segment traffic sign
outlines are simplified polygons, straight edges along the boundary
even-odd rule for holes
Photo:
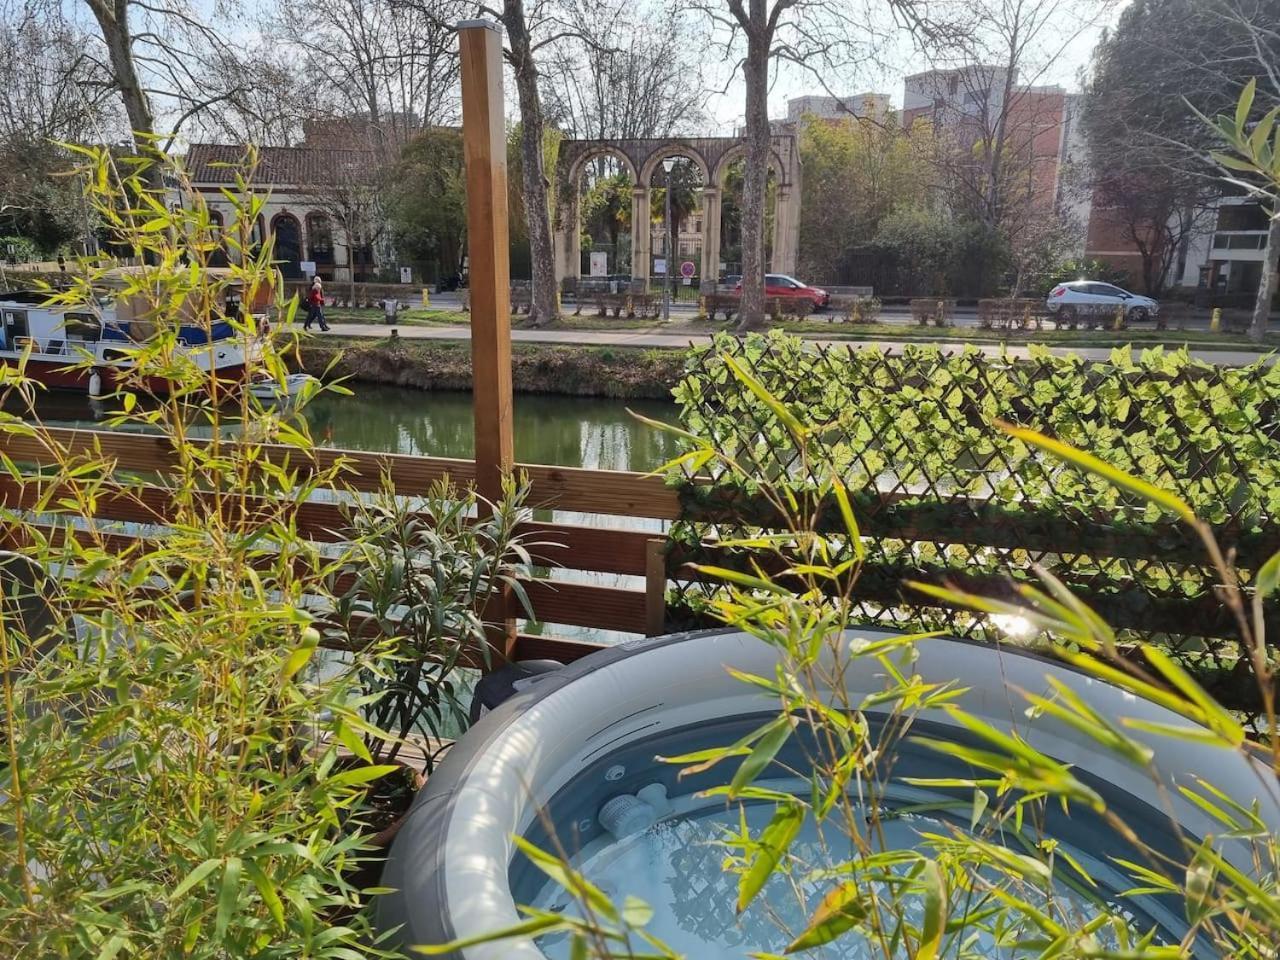
[[[696,271],[696,265],[691,261],[683,261],[680,267],[680,272],[683,277],[688,278],[693,277]]]

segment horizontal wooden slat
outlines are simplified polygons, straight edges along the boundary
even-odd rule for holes
[[[537,579],[525,582],[525,587],[538,622],[589,627],[643,634],[646,626],[645,609],[645,595],[643,591]]]
[[[680,505],[675,492],[660,478],[632,472],[595,470],[519,463],[516,469],[526,475],[530,484],[529,503],[533,507],[615,515],[675,519]],[[355,490],[370,492],[380,489],[383,473],[389,475],[398,492],[408,495],[422,494],[434,482],[447,477],[464,486],[475,481],[474,463],[469,460],[377,453],[317,447],[307,453],[286,445],[260,445],[264,457],[275,465],[291,467],[301,476],[343,465],[345,483]],[[114,460],[120,468],[141,472],[163,472],[176,467],[176,458],[168,440],[160,436],[108,431],[46,428],[42,431],[66,453],[73,455],[100,455]],[[0,450],[15,461],[49,465],[58,462],[54,451],[38,438],[6,434],[0,436]],[[209,449],[215,441],[202,440],[191,442]],[[230,454],[236,443],[220,441]]]
[[[645,546],[655,533],[542,522],[528,522],[517,526],[517,533],[528,541],[533,558],[539,565],[584,571],[641,576],[645,575]],[[148,524],[164,524],[171,515],[171,494],[160,487],[142,485],[127,487],[104,486],[95,498],[95,519]],[[338,503],[309,500],[282,515],[293,517],[301,536],[320,542],[335,542],[348,524]],[[13,509],[32,509],[38,505],[44,486],[36,482],[19,486],[12,478],[0,476],[0,502]],[[226,497],[228,517],[238,510],[248,523],[278,514],[264,498],[229,493]],[[215,508],[213,495],[204,493],[210,512]]]
[[[567,664],[602,649],[607,649],[605,645],[552,636],[543,636],[522,633],[517,636],[516,655],[517,660],[548,659]]]
[[[531,542],[531,552],[536,562],[549,566],[575,570],[603,572],[639,576],[645,576],[645,553],[648,542],[653,539],[662,539],[663,535],[652,532],[590,527],[575,525],[538,522],[531,522],[519,525],[517,532]]]

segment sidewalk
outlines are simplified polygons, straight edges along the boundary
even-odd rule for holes
[[[712,339],[705,335],[670,334],[647,331],[596,331],[515,329],[511,335],[514,343],[562,345],[581,345],[597,347],[674,348],[707,344]],[[403,339],[449,341],[470,340],[470,326],[433,326],[332,323],[328,334],[353,338],[385,339],[393,328]],[[1243,350],[1192,350],[1191,355],[1197,359],[1217,365],[1237,366],[1249,364],[1270,351]],[[880,350],[895,350],[903,347],[903,342],[890,340],[860,341],[805,338],[818,345],[849,345]],[[1049,347],[1054,355],[1074,355],[1089,360],[1107,360],[1111,353],[1111,347]],[[977,348],[991,356],[1005,355],[1025,359],[1030,351],[1023,345],[975,344]],[[945,350],[960,351],[968,345],[961,341],[933,341],[929,344]],[[327,334],[314,333],[322,341]]]

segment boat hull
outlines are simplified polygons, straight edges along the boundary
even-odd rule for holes
[[[58,354],[54,355],[31,353],[26,362],[26,377],[50,388],[90,393],[92,372],[100,373],[100,388],[103,395],[124,388],[138,390],[156,395],[167,395],[171,390],[172,382],[162,377],[147,377],[141,383],[131,377],[127,360],[98,360],[92,369],[82,365],[84,358]],[[245,382],[252,362],[260,356],[260,348],[254,343],[247,349],[239,342],[215,342],[212,358],[207,347],[193,351],[194,358],[203,371],[208,371],[212,360],[214,374],[220,387],[235,387]],[[0,350],[0,366],[16,367],[21,356],[16,351]]]

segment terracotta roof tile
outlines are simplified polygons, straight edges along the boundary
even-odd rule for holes
[[[258,154],[258,166],[253,178],[254,184],[306,186],[332,182],[346,169],[356,176],[373,174],[375,167],[373,150],[303,147],[260,147]],[[243,145],[196,143],[190,146],[184,161],[185,168],[193,183],[233,184],[238,167],[242,168],[246,161],[246,149]]]

